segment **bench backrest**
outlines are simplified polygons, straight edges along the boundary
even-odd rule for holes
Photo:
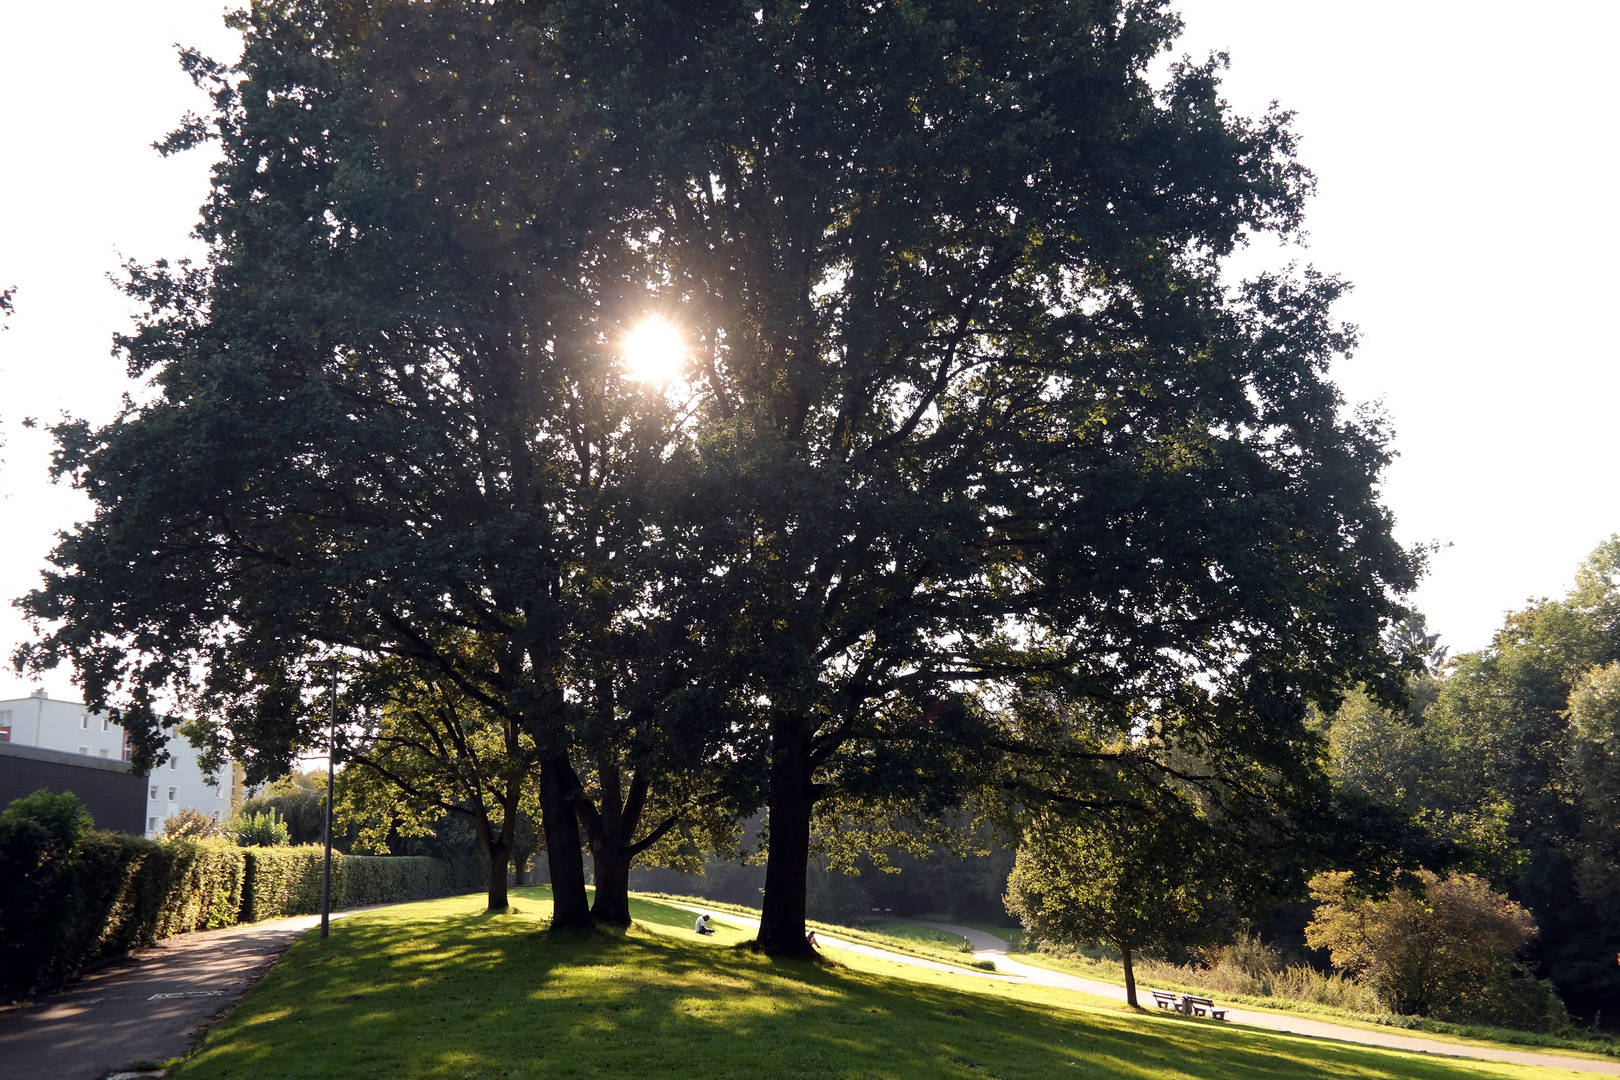
[[[1213,1005],[1213,1001],[1206,997],[1202,997],[1191,995],[1185,995],[1182,1000],[1203,1005]]]

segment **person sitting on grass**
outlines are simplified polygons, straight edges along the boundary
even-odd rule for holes
[[[716,932],[707,925],[710,917],[706,914],[701,914],[696,918],[695,929],[696,933],[700,935],[712,935]]]
[[[806,937],[807,944],[814,949],[817,947],[817,941],[814,929],[807,932]]]

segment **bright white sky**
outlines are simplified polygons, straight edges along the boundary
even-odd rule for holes
[[[1416,0],[1332,4],[1299,0],[1181,0],[1187,53],[1229,52],[1228,97],[1241,112],[1258,113],[1273,99],[1296,111],[1302,157],[1320,177],[1308,251],[1250,251],[1244,270],[1298,258],[1356,283],[1341,313],[1363,329],[1362,350],[1334,373],[1351,402],[1382,399],[1395,422],[1400,456],[1384,488],[1404,542],[1448,542],[1415,600],[1455,652],[1484,646],[1506,612],[1533,596],[1562,594],[1582,556],[1620,526],[1620,503],[1610,471],[1619,371],[1610,320],[1620,234],[1613,190],[1617,95],[1610,54],[1620,37],[1620,5],[1596,0],[1554,0],[1534,6]],[[209,160],[204,150],[165,161],[148,148],[185,110],[207,107],[174,62],[173,42],[196,45],[220,58],[237,55],[216,0],[96,0],[73,9],[72,54],[63,53],[61,10],[29,0],[0,1],[0,286],[18,285],[18,313],[0,339],[0,603],[32,589],[55,533],[86,514],[86,502],[46,481],[49,438],[19,426],[23,417],[108,419],[128,386],[108,344],[132,310],[105,278],[123,259],[196,254],[188,231],[206,191]],[[0,607],[0,648],[7,657],[28,630],[10,607]],[[6,666],[0,673],[0,699],[33,689]],[[52,697],[77,696],[66,670],[43,680]]]

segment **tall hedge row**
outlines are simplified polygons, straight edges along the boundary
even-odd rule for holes
[[[241,848],[222,840],[153,842],[143,838],[15,817],[0,826],[0,991],[57,985],[93,962],[177,933],[319,911],[323,848]],[[427,857],[350,856],[334,853],[333,908],[430,898],[479,888],[464,869]]]
[[[481,888],[486,884],[481,876],[469,876],[465,868],[427,857],[345,855],[333,852],[333,909],[450,895]],[[241,920],[256,921],[319,911],[323,865],[323,848],[314,845],[294,847],[245,848],[245,884]]]

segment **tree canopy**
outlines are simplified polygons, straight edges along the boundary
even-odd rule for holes
[[[559,925],[586,923],[578,819],[598,845],[655,776],[704,777],[691,798],[740,813],[767,801],[769,850],[760,946],[776,954],[803,954],[805,874],[815,816],[877,805],[938,820],[1016,760],[1118,760],[1148,723],[1165,756],[1210,763],[1230,789],[1315,791],[1326,779],[1308,714],[1357,681],[1395,702],[1403,667],[1379,639],[1418,571],[1376,495],[1388,435],[1377,417],[1348,413],[1326,370],[1354,341],[1330,312],[1344,285],[1312,270],[1229,283],[1220,261],[1257,232],[1296,234],[1312,178],[1296,160],[1287,113],[1236,117],[1219,97],[1220,61],[1175,63],[1161,86],[1148,73],[1180,28],[1161,2],[820,4],[365,4],[286,0],[241,16],[248,47],[235,70],[187,53],[189,70],[214,91],[216,118],[181,127],[167,149],[217,136],[225,152],[198,232],[211,245],[207,266],[131,266],[128,288],[151,312],[119,345],[154,392],[104,428],[61,424],[57,470],[91,495],[96,514],[64,538],[28,613],[54,628],[23,659],[76,664],[91,707],[116,706],[142,763],[162,752],[158,702],[177,695],[259,779],[285,770],[319,725],[302,688],[334,652],[363,667],[355,709],[463,701],[498,733],[504,759],[536,768]],[[678,329],[691,354],[684,380],[655,392],[629,379],[617,355],[627,329],[654,312]],[[1080,702],[1104,749],[1025,723],[1012,703],[1040,691]],[[1020,771],[1021,792],[1086,800],[1086,768],[1038,784]],[[601,851],[626,854],[647,836],[616,836]]]
[[[739,639],[740,673],[758,692],[771,742],[770,845],[762,945],[781,952],[802,948],[803,864],[814,805],[912,779],[935,803],[951,801],[965,761],[938,750],[995,746],[993,712],[962,703],[961,692],[1053,672],[1125,732],[1148,702],[1164,702],[1181,739],[1279,761],[1294,755],[1307,699],[1329,700],[1351,675],[1390,688],[1394,671],[1377,638],[1415,567],[1394,543],[1371,484],[1387,457],[1377,423],[1345,418],[1325,368],[1352,340],[1328,313],[1342,285],[1313,272],[1225,287],[1218,262],[1254,231],[1293,232],[1312,179],[1295,160],[1285,113],[1243,120],[1220,102],[1218,62],[1178,64],[1164,87],[1151,86],[1146,69],[1179,28],[1161,4],[897,5],[614,5],[576,2],[542,8],[568,73],[606,101],[615,139],[630,143],[650,183],[668,296],[697,344],[694,375],[708,439],[681,538],[726,575],[706,599]]]

